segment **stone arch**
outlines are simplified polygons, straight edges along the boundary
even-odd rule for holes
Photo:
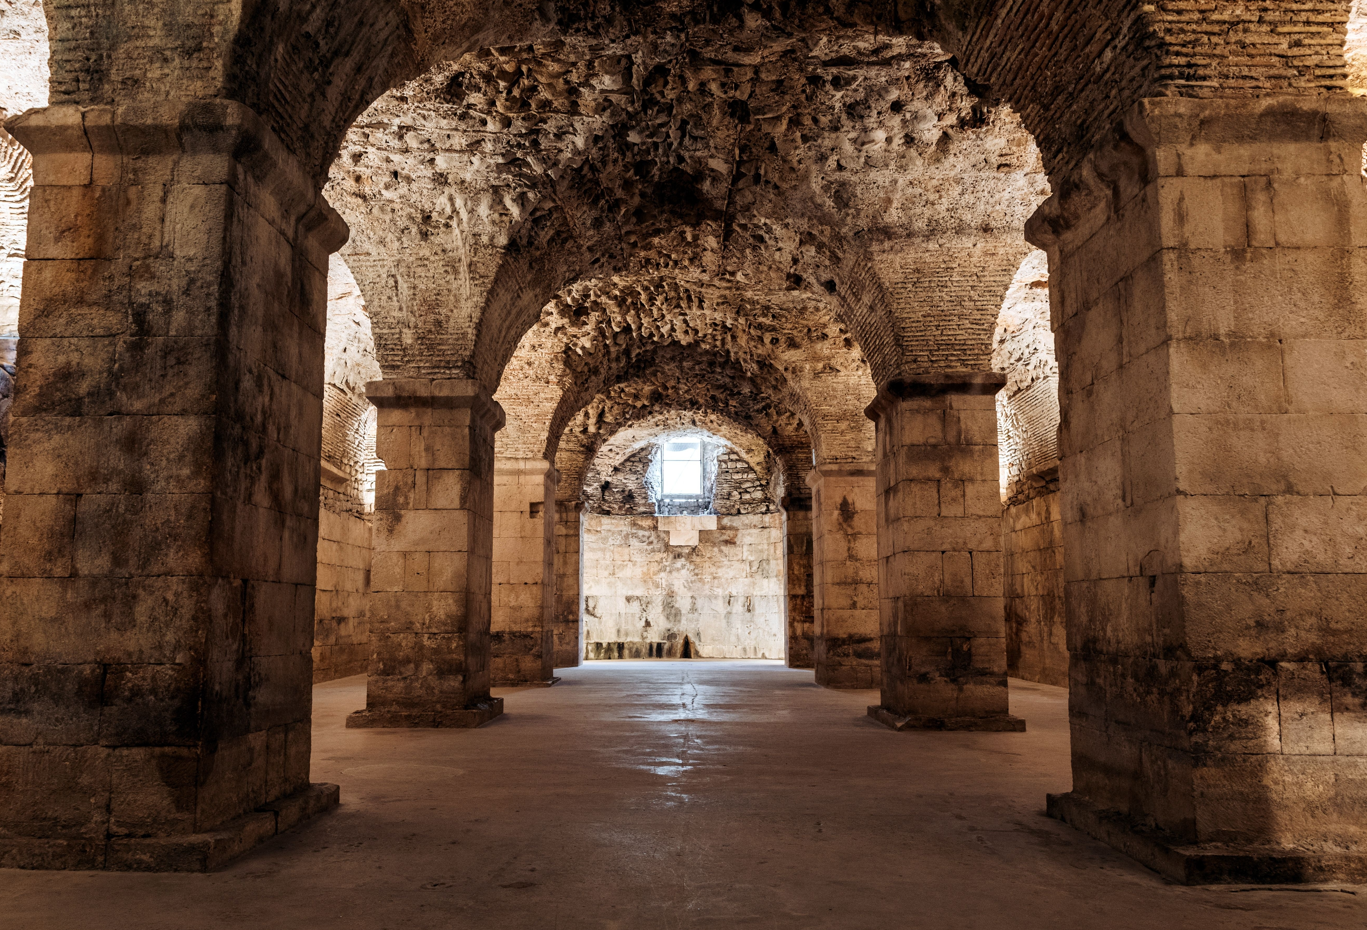
[[[665,436],[685,432],[703,432],[721,440],[740,455],[762,482],[779,492],[773,495],[776,502],[782,495],[783,481],[792,479],[782,473],[782,461],[771,451],[768,441],[756,433],[752,427],[727,417],[703,411],[659,410],[639,420],[629,422],[599,445],[584,473],[580,488],[581,493],[594,485],[596,477],[616,466],[643,448]],[[776,490],[771,483],[776,477],[780,481]]]
[[[702,410],[710,409],[751,424],[760,435],[772,437],[776,453],[791,460],[784,474],[796,474],[803,458],[811,456],[812,443],[806,419],[783,399],[790,396],[776,370],[760,368],[755,378],[734,372],[725,357],[672,346],[646,354],[608,377],[597,381],[596,391],[562,399],[552,422],[545,456],[575,488],[571,476],[580,476],[599,446],[623,424],[645,415],[650,409],[661,406]]]
[[[1005,0],[971,3],[921,1],[908,24],[955,54],[963,73],[1012,105],[1036,140],[1047,171],[1057,185],[1080,165],[1085,156],[1115,133],[1127,111],[1141,99],[1166,96],[1247,98],[1272,94],[1316,96],[1343,92],[1345,71],[1344,42],[1354,0],[1338,0],[1312,13],[1291,2],[1271,1],[1238,16],[1194,16],[1185,8],[1127,0],[1048,0],[1036,3],[1015,3]],[[1020,43],[1025,36],[1053,38],[1057,41]],[[1071,25],[1064,31],[1054,27],[1064,21]]]
[[[774,306],[725,288],[701,286],[692,281],[666,275],[640,274],[585,281],[565,289],[543,309],[540,321],[526,333],[505,372],[497,396],[508,414],[507,426],[499,436],[499,454],[523,458],[543,456],[579,406],[647,354],[672,346],[721,354],[748,375],[763,371],[792,409],[807,418],[818,462],[867,461],[872,451],[872,424],[861,414],[874,392],[869,370],[848,331],[829,317],[821,300],[802,296]]]

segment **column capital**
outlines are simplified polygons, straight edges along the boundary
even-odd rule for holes
[[[954,395],[963,396],[994,396],[1005,386],[1007,378],[1004,373],[992,371],[948,371],[906,375],[889,381],[880,388],[874,400],[865,410],[866,417],[876,422],[899,400],[914,398],[934,398]]]
[[[1031,244],[1050,252],[1085,241],[1149,185],[1161,177],[1191,179],[1357,175],[1361,172],[1362,148],[1367,139],[1367,100],[1346,95],[1317,97],[1287,95],[1244,99],[1173,97],[1145,98],[1134,104],[1106,140],[1100,143],[1065,177],[1052,179],[1054,192],[1026,223],[1025,237]]]
[[[875,479],[877,474],[876,463],[836,463],[815,465],[807,474],[805,482],[809,487],[815,489],[822,480],[828,478],[860,478]]]
[[[368,382],[366,386],[366,398],[376,407],[382,410],[447,410],[466,409],[496,432],[505,426],[505,415],[502,407],[478,381],[473,379],[393,379]]]
[[[298,242],[307,239],[328,254],[340,248],[350,235],[347,225],[321,195],[321,183],[294,156],[257,113],[239,102],[226,99],[193,99],[115,106],[56,105],[29,111],[7,120],[4,127],[32,154],[35,186],[198,185],[225,184],[260,209],[267,198],[275,208],[264,213]]]
[[[543,458],[538,456],[526,457],[496,456],[495,461],[495,474],[532,474],[540,477],[555,472],[554,466]]]

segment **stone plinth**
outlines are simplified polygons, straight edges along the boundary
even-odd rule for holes
[[[496,458],[494,495],[491,642],[491,681],[494,686],[548,685],[554,682],[552,606],[553,582],[555,471],[544,459],[517,459]]]
[[[317,193],[316,184],[255,115],[236,102],[208,100],[123,108],[63,106],[31,111],[8,125],[34,155],[18,361],[25,373],[12,409],[0,582],[0,867],[205,870],[336,802],[336,786],[310,786],[311,666],[328,257],[345,239],[346,228]]]
[[[879,687],[881,677],[878,608],[875,470],[870,466],[825,466],[815,467],[806,480],[812,491],[812,559],[815,675],[818,684],[831,688],[866,689]]]
[[[1089,160],[1031,220],[1028,236],[1049,252],[1053,317],[1061,374],[1061,493],[1074,791],[1050,802],[1052,813],[1183,881],[1359,880],[1367,844],[1367,573],[1367,379],[1367,303],[1361,283],[1367,264],[1367,196],[1361,174],[1367,103],[1348,97],[1242,100],[1144,100],[1127,115],[1122,136]],[[1141,850],[1179,850],[1182,861],[1224,865],[1165,867]]]
[[[369,383],[366,394],[378,409],[377,454],[387,468],[377,473],[369,617],[371,649],[366,709],[348,717],[349,727],[476,727],[502,712],[502,700],[489,696],[494,482],[494,433],[503,426],[503,411],[477,382],[466,380],[394,380]]]
[[[1024,722],[1009,715],[1007,683],[1001,541],[1001,512],[995,394],[1005,382],[1003,374],[968,372],[921,376],[893,382],[882,389],[867,413],[877,424],[879,589],[883,668],[881,706],[870,709],[870,715],[897,728],[1024,730]]]

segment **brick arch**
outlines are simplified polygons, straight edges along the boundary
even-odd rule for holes
[[[1139,0],[1041,0],[1027,4],[1012,0],[915,0],[906,25],[954,53],[961,70],[993,97],[1010,103],[1035,138],[1049,174],[1056,184],[1076,169],[1086,154],[1113,133],[1126,112],[1142,98],[1168,96],[1213,97],[1256,97],[1270,94],[1315,96],[1345,92],[1344,40],[1353,0],[1327,0],[1310,8],[1293,0],[1262,0],[1227,8],[1193,9],[1187,4],[1144,3]]]

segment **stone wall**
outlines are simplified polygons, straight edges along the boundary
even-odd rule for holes
[[[696,658],[781,658],[784,654],[783,632],[782,518],[778,514],[706,517],[611,516],[589,513],[583,515],[584,657],[591,658],[691,657]],[[674,531],[675,540],[697,537],[694,545],[671,545],[671,526],[683,527],[691,521],[715,521],[716,529]]]
[[[553,556],[554,586],[552,601],[553,666],[557,668],[578,666],[582,657],[581,638],[581,521],[584,509],[583,504],[576,501],[556,501],[554,519],[554,552]]]
[[[315,634],[313,652],[313,681],[318,683],[365,672],[369,655],[366,599],[369,590],[371,558],[371,526],[368,518],[321,508],[319,517],[318,570],[315,609]]]
[[[773,502],[769,487],[764,483],[745,459],[733,449],[723,447],[718,454],[716,465],[716,479],[712,507],[718,514],[729,515],[774,513],[777,509]]]
[[[491,681],[496,687],[548,682],[552,676],[553,637],[544,579],[552,574],[553,514],[546,512],[546,502],[554,499],[554,479],[544,459],[497,458],[495,467],[492,612],[491,617]]]
[[[787,666],[794,668],[814,668],[814,618],[812,514],[809,502],[807,510],[792,506],[784,512],[784,574],[786,585],[787,632]]]
[[[1037,496],[1009,504],[1003,514],[1003,548],[1008,674],[1014,677],[1060,686],[1068,685],[1068,658],[1064,612],[1063,579],[1063,530],[1056,480],[1052,489],[1045,486]]]
[[[825,687],[857,689],[878,687],[881,681],[877,534],[876,515],[877,491],[873,468],[828,466],[812,470],[806,482],[813,491],[812,530],[814,642],[814,662],[817,682]]]

